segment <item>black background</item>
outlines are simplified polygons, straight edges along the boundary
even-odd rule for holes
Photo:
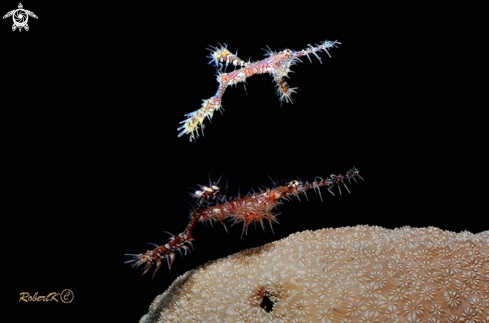
[[[109,7],[52,5],[24,2],[24,8],[33,11],[40,19],[29,18],[30,31],[11,31],[11,18],[1,20],[2,81],[1,102],[3,211],[4,279],[9,288],[2,292],[17,322],[49,321],[64,322],[83,317],[89,320],[134,322],[147,312],[150,303],[180,275],[208,261],[280,239],[298,231],[366,224],[390,228],[435,226],[446,230],[480,232],[489,228],[484,222],[487,130],[483,116],[487,103],[480,94],[484,86],[473,79],[484,69],[479,63],[477,43],[468,40],[472,30],[437,10],[418,9],[296,4],[292,7],[210,4],[205,8],[169,8],[153,3]],[[307,202],[291,201],[278,209],[280,225],[274,225],[274,234],[250,227],[247,236],[241,237],[241,226],[230,228],[228,233],[220,226],[199,225],[195,232],[197,250],[190,256],[175,259],[171,272],[163,267],[153,280],[124,264],[126,253],[139,253],[148,249],[146,242],[162,244],[167,240],[162,231],[181,233],[188,220],[189,192],[212,177],[227,179],[229,195],[272,184],[269,178],[313,180],[315,176],[343,173],[354,165],[366,181],[350,186],[351,195],[333,197],[323,190],[323,202],[312,191]],[[242,84],[228,89],[223,99],[224,114],[217,113],[195,144],[176,136],[180,120],[217,91],[216,69],[209,64],[207,47],[225,43],[243,59],[262,60],[265,48],[299,50],[327,39],[343,43],[322,56],[323,65],[314,57],[292,68],[289,85],[299,88],[292,104],[280,105],[270,75],[255,75],[246,82],[247,94]],[[70,288],[76,297],[71,304],[19,302],[19,292],[44,294]],[[2,15],[18,6],[15,2],[1,4]]]

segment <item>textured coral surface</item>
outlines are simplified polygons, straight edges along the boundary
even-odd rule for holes
[[[359,226],[296,233],[286,238],[258,248],[246,250],[223,259],[208,263],[179,277],[166,292],[158,296],[151,305],[148,313],[139,322],[318,322],[489,322],[489,231],[474,234],[467,232],[456,233],[433,228],[414,228],[406,227],[393,230],[367,226]]]

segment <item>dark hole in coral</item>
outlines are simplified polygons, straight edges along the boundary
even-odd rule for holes
[[[273,306],[274,304],[272,300],[268,297],[269,293],[267,292],[264,293],[262,300],[260,304],[260,307],[264,309],[266,312],[270,312],[273,310]]]

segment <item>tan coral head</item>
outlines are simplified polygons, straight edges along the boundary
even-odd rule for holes
[[[392,230],[367,226],[301,232],[259,248],[246,250],[225,258],[208,263],[179,277],[166,292],[157,297],[140,323],[169,322],[446,322],[489,322],[489,231],[474,234],[467,232],[456,233],[433,228],[412,228],[408,227]]]

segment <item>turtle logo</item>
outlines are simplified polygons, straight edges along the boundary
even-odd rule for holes
[[[38,17],[32,12],[28,10],[23,9],[23,5],[19,2],[18,8],[9,12],[5,15],[4,14],[3,19],[7,18],[11,16],[13,17],[13,21],[14,23],[12,26],[12,31],[14,31],[18,28],[20,33],[23,27],[27,32],[29,29],[29,27],[27,23],[28,19],[29,15],[30,16],[37,19]]]

